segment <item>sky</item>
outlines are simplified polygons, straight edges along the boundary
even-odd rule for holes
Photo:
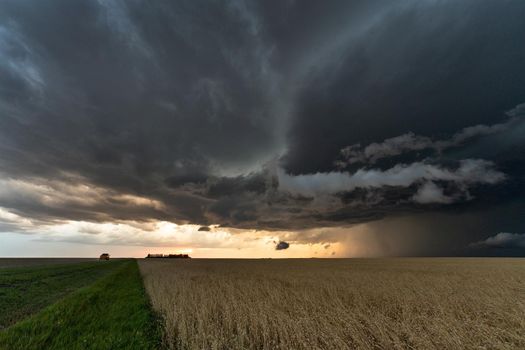
[[[0,256],[95,256],[105,251],[115,256],[143,256],[148,253],[187,253],[194,257],[250,258],[424,256],[525,256],[525,3],[521,0],[466,0],[214,1],[4,0],[0,2]]]

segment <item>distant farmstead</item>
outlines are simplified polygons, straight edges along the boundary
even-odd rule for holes
[[[191,257],[187,254],[149,254],[145,257],[148,258],[165,258],[184,259],[190,259]]]
[[[100,255],[99,260],[108,260],[110,259],[110,255],[108,253],[104,253]]]

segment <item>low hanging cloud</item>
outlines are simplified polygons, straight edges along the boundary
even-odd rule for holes
[[[412,200],[417,203],[426,204],[432,203],[449,204],[455,201],[453,198],[444,194],[443,189],[438,186],[432,181],[428,181],[423,184],[418,190],[416,194],[412,198]]]
[[[372,143],[365,147],[360,144],[356,144],[346,147],[341,150],[342,159],[336,161],[336,166],[343,168],[351,164],[358,163],[364,163],[371,164],[375,163],[380,159],[396,156],[406,153],[427,150],[431,150],[439,154],[447,149],[460,146],[472,139],[502,132],[523,120],[519,117],[524,116],[525,104],[521,104],[506,113],[510,117],[506,122],[490,125],[483,125],[481,124],[464,128],[460,131],[454,134],[451,138],[443,140],[435,140],[426,136],[417,135],[412,132],[409,132],[402,135],[386,139],[382,142],[378,143]]]
[[[472,247],[477,248],[525,248],[525,234],[511,233],[505,232],[501,232],[484,240],[471,244]]]
[[[281,242],[278,242],[275,248],[277,250],[284,250],[288,249],[290,245],[289,243],[284,241],[279,241]]]
[[[385,186],[408,187],[419,182],[424,182],[423,188],[415,200],[421,202],[428,202],[433,198],[439,202],[448,201],[443,195],[439,195],[437,187],[430,184],[430,181],[442,181],[454,183],[465,190],[470,186],[478,184],[495,184],[505,180],[505,174],[495,169],[493,162],[479,159],[467,159],[459,162],[459,166],[455,169],[446,168],[442,166],[420,162],[409,164],[400,164],[384,171],[377,169],[360,169],[354,173],[339,172],[321,173],[293,176],[282,171],[278,171],[279,183],[279,189],[298,195],[313,196],[327,194],[334,194],[340,192],[352,191],[358,188],[380,188]]]

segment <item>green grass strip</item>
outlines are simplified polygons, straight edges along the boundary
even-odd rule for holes
[[[116,270],[124,261],[99,261],[71,264],[34,267],[27,267],[0,269],[0,331],[31,315],[36,313],[45,307],[57,301],[73,291],[90,284]]]
[[[20,322],[0,333],[0,349],[22,349],[26,350],[37,349],[158,349],[160,342],[160,331],[154,315],[150,308],[136,261],[132,260],[124,263],[118,270],[98,281],[91,286],[80,289],[28,319]]]

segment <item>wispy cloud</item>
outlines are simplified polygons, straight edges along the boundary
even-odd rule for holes
[[[470,247],[479,248],[525,248],[525,234],[511,233],[505,232],[501,232],[484,240],[473,243]]]
[[[358,163],[374,164],[380,159],[400,155],[409,152],[413,152],[427,150],[431,150],[439,154],[447,149],[460,146],[468,141],[478,137],[494,134],[504,131],[523,120],[519,118],[525,114],[523,111],[525,104],[521,104],[507,113],[510,117],[506,122],[490,125],[485,125],[481,124],[464,128],[460,131],[448,139],[436,140],[426,136],[417,135],[411,132],[402,135],[387,139],[379,143],[372,143],[364,147],[360,144],[356,144],[346,147],[341,150],[341,159],[335,162],[338,167],[343,168],[351,164]]]

